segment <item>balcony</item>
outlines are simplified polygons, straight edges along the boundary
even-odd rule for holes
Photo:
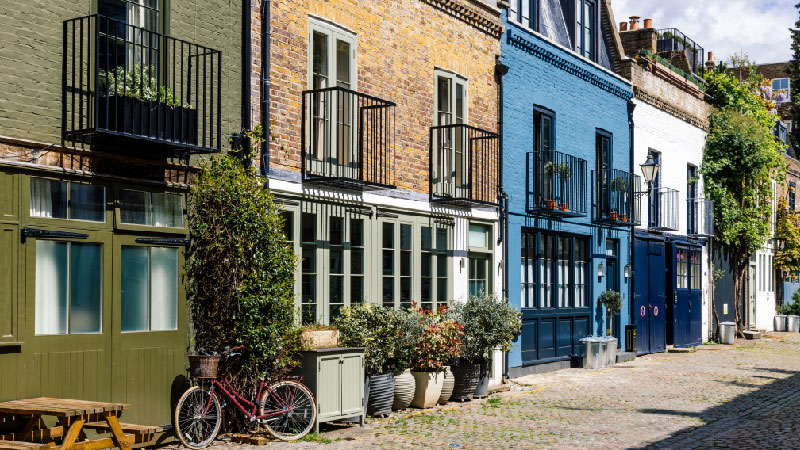
[[[305,184],[323,186],[357,191],[387,189],[394,189],[394,131],[395,103],[339,87],[303,91],[302,98],[302,139],[303,179]]]
[[[714,202],[710,200],[700,198],[698,199],[689,199],[687,202],[687,235],[690,237],[699,238],[714,237]]]
[[[700,74],[704,67],[704,49],[676,28],[658,29],[656,46],[657,52],[680,51],[686,51],[687,56],[691,70],[693,74]]]
[[[592,170],[592,189],[593,223],[613,227],[624,227],[640,225],[640,197],[635,193],[641,191],[641,182],[639,176],[618,169],[604,169],[598,173]]]
[[[92,15],[63,21],[62,88],[62,135],[66,141],[96,145],[115,145],[131,149],[130,142],[150,143],[148,149],[194,153],[219,152],[221,147],[221,52],[99,15]]]
[[[430,176],[429,193],[431,202],[463,207],[496,206],[499,200],[499,175],[500,171],[499,138],[497,134],[464,124],[434,126],[430,130]]]
[[[654,231],[679,231],[679,191],[669,188],[657,188],[651,192],[648,203],[649,210],[648,219],[648,229]]]
[[[587,161],[570,155],[555,151],[536,151],[527,154],[528,183],[529,181],[527,208],[528,213],[555,217],[581,217],[586,216],[587,180]]]

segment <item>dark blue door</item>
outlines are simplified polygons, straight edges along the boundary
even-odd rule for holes
[[[634,242],[634,292],[633,296],[634,310],[634,323],[637,327],[637,353],[641,354],[650,353],[649,334],[649,287],[648,278],[649,274],[648,241],[637,239]]]
[[[701,264],[702,252],[701,248],[694,248],[690,250],[689,270],[690,278],[688,301],[689,320],[690,324],[688,340],[688,345],[698,345],[702,344],[702,276]]]
[[[665,246],[664,241],[636,239],[634,245],[634,322],[637,326],[637,352],[641,354],[645,353],[660,352],[666,350],[666,316],[665,301],[666,293],[665,260]]]
[[[668,297],[672,297],[669,307],[669,330],[668,335],[669,343],[677,347],[684,347],[698,345],[701,341],[701,325],[702,305],[700,260],[701,252],[700,248],[673,243],[671,247],[670,271],[671,275]]]

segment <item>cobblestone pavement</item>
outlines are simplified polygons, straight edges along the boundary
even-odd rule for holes
[[[494,395],[490,399],[460,404],[451,404],[431,410],[401,413],[389,419],[373,420],[365,427],[349,426],[327,427],[313,442],[285,443],[273,442],[266,448],[283,449],[513,449],[546,448],[579,449],[662,448],[689,449],[695,448],[800,449],[800,334],[773,333],[759,341],[739,341],[736,346],[702,346],[693,354],[652,354],[608,369],[594,370],[570,369],[515,379],[510,391]],[[222,439],[213,447],[255,450],[252,446],[237,445]]]

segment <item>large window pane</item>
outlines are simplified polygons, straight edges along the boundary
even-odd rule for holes
[[[70,243],[70,306],[69,323],[70,333],[101,333],[102,277],[101,244],[86,244]]]
[[[176,330],[178,326],[177,321],[178,297],[178,248],[151,247],[151,323],[150,329],[154,331],[161,330]]]
[[[469,225],[469,247],[476,247],[487,248],[488,244],[487,243],[488,239],[487,238],[488,232],[486,227],[481,225]]]
[[[183,227],[183,213],[182,196],[177,194],[159,193],[151,193],[153,213],[153,225],[159,227]]]
[[[394,284],[395,280],[394,257],[395,253],[394,246],[394,224],[390,223],[383,223],[382,228],[382,293],[383,305],[386,307],[394,307]]]
[[[123,246],[121,252],[121,326],[122,332],[137,331],[148,331],[150,313],[149,306],[150,285],[149,274],[149,256],[147,247]]]
[[[67,219],[67,182],[38,178],[31,178],[31,197],[30,216],[37,217]]]
[[[105,187],[78,183],[70,183],[70,219],[100,222],[105,222]]]
[[[35,315],[35,334],[67,334],[68,287],[68,244],[64,242],[37,240],[36,245]]]
[[[140,191],[128,190],[119,190],[120,212],[121,223],[145,225],[152,225],[152,219],[149,193]]]
[[[302,269],[301,282],[302,320],[303,324],[316,323],[317,311],[316,312],[317,302],[317,282],[316,257],[317,247],[316,224],[316,215],[311,213],[303,213],[301,217],[301,243]]]
[[[406,308],[411,307],[412,299],[412,225],[407,224],[401,224],[400,229],[400,295],[401,307]]]

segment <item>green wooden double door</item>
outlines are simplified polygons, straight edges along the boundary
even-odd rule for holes
[[[173,400],[185,386],[185,357],[187,345],[187,317],[183,277],[183,248],[173,242],[153,244],[146,233],[126,232],[114,229],[114,198],[106,198],[108,208],[93,223],[34,217],[28,211],[28,177],[18,174],[0,173],[0,186],[12,191],[0,190],[0,361],[0,401],[41,396],[130,403],[133,407],[122,416],[123,422],[159,425],[169,424]]]

